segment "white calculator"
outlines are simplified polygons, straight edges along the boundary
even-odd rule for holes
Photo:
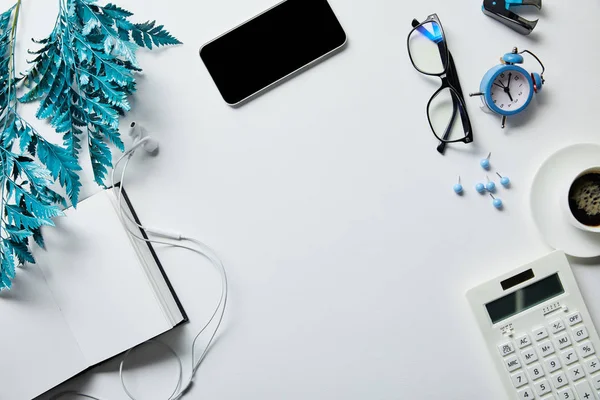
[[[563,252],[555,252],[543,258],[475,288],[468,292],[467,296],[510,399],[527,400],[600,400],[600,340],[566,257]]]

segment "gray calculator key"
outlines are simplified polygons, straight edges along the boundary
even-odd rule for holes
[[[595,350],[594,347],[591,342],[587,341],[577,346],[577,350],[581,358],[585,358],[594,354],[595,354]]]
[[[559,389],[563,387],[569,383],[568,379],[562,370],[561,372],[557,373],[556,375],[552,376],[552,380],[555,388]]]
[[[567,333],[566,332],[556,336],[555,340],[557,345],[559,349],[563,349],[570,346],[571,344],[571,340]]]
[[[567,317],[567,321],[569,325],[569,326],[573,326],[583,321],[580,313],[578,312],[573,314],[572,314]]]
[[[580,342],[588,338],[589,336],[588,332],[585,326],[579,326],[575,328],[573,328],[572,333],[574,338],[576,342]]]
[[[577,354],[573,348],[569,348],[561,353],[561,358],[563,362],[563,364],[568,365],[570,365],[579,360]]]
[[[596,397],[593,392],[588,381],[581,381],[575,385],[575,388],[580,400],[596,400]]]
[[[548,332],[546,328],[544,327],[540,327],[538,328],[533,330],[532,333],[536,341],[540,341],[548,337]]]
[[[516,356],[512,356],[505,359],[504,358],[505,367],[506,365],[508,372],[512,372],[520,368],[521,368],[521,364],[519,360]]]
[[[549,327],[552,334],[556,334],[564,330],[565,329],[565,325],[559,318],[551,323]]]
[[[535,385],[534,386],[535,390],[539,396],[542,396],[551,392],[552,391],[551,387],[549,383],[546,379],[543,379],[533,384]]]
[[[512,375],[511,374],[511,379],[515,388],[519,388],[527,384],[528,380],[524,372],[520,371],[516,373]]]
[[[599,371],[600,371],[600,362],[597,357],[592,357],[585,360],[584,365],[587,373],[591,375]]]
[[[570,388],[566,388],[558,392],[558,396],[559,400],[576,400],[575,396],[574,396],[573,392]]]
[[[531,400],[535,399],[535,397],[532,390],[529,388],[525,388],[519,391],[518,392],[519,400]]]
[[[546,357],[554,353],[555,351],[553,344],[549,341],[544,341],[538,345],[538,349],[542,357]]]
[[[506,342],[499,345],[498,344],[498,349],[500,353],[500,355],[504,357],[514,353],[515,349],[514,345],[510,342]]]
[[[571,380],[571,381],[575,382],[585,377],[585,373],[583,368],[579,363],[568,369],[568,374]]]
[[[538,360],[538,357],[536,353],[533,348],[532,349],[531,347],[527,349],[522,351],[521,354],[523,360],[526,365],[528,365]]]

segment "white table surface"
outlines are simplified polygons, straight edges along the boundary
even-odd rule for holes
[[[482,15],[479,1],[329,0],[349,36],[349,46],[341,53],[240,108],[232,110],[222,100],[197,54],[200,45],[274,4],[275,0],[144,0],[118,0],[118,4],[135,12],[138,20],[157,19],[186,45],[154,52],[141,51],[139,57],[143,69],[132,111],[122,126],[134,119],[146,125],[161,143],[161,154],[153,159],[138,154],[132,164],[128,190],[145,224],[174,229],[204,240],[221,254],[230,275],[231,301],[223,331],[198,374],[188,399],[347,399],[503,399],[507,398],[464,295],[469,288],[552,251],[536,231],[528,206],[528,192],[535,170],[549,154],[569,144],[599,141],[597,91],[600,86],[600,4],[594,0],[547,2],[533,36],[524,37]],[[466,99],[476,137],[473,145],[453,145],[442,158],[426,121],[425,106],[440,79],[423,77],[413,69],[407,56],[406,39],[413,17],[420,19],[437,12],[444,26],[465,94],[478,89],[481,76],[514,46],[534,50],[547,65],[546,86],[525,116],[511,119],[503,132],[498,118],[479,111],[479,99]],[[159,249],[160,256],[192,322],[164,336],[183,357],[188,375],[191,339],[208,316],[218,297],[218,280],[210,265],[186,251]],[[158,347],[139,352],[128,382],[139,399],[166,399],[176,376],[175,364]],[[118,361],[112,361],[62,386],[86,392],[108,400],[126,399],[118,380]],[[24,1],[19,52],[25,52],[30,37],[44,37],[53,25],[57,1]],[[507,209],[497,213],[489,200],[474,193],[473,185],[486,177],[478,162],[491,150],[493,167],[514,180],[513,189],[500,192]],[[600,321],[600,261],[573,260],[574,269],[592,314]],[[468,193],[461,199],[451,189],[460,173]]]

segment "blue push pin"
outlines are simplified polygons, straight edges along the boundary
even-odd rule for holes
[[[503,203],[501,199],[498,199],[493,196],[494,195],[490,193],[490,196],[494,199],[493,201],[493,205],[496,209],[501,210],[503,207]]]
[[[486,188],[484,184],[482,183],[478,183],[475,187],[476,191],[481,194],[484,194],[486,190]]]
[[[492,154],[491,151],[488,156],[480,161],[480,163],[481,167],[485,170],[489,170],[491,165],[490,163],[490,159]]]
[[[454,185],[453,189],[454,191],[457,195],[462,195],[463,191],[463,187],[461,183],[461,179],[459,175],[458,182],[458,183]]]
[[[490,178],[486,176],[488,182],[486,185],[486,190],[491,193],[495,192],[496,188],[496,184],[488,179]]]
[[[511,183],[510,179],[508,177],[504,177],[498,173],[497,174],[501,179],[501,183],[503,187],[508,188],[510,187]]]

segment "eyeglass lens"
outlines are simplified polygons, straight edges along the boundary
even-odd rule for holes
[[[408,41],[408,46],[412,61],[416,69],[425,74],[434,75],[440,75],[444,73],[448,64],[448,54],[443,32],[440,25],[434,21],[430,21],[419,26],[411,32]]]

